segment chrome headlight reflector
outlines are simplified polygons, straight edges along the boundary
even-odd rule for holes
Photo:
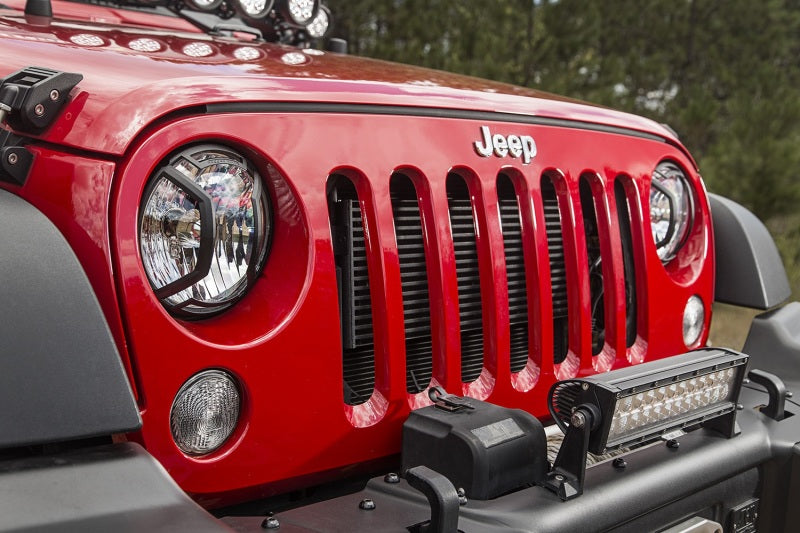
[[[650,213],[651,229],[659,258],[665,262],[671,260],[686,240],[690,231],[692,212],[692,197],[686,176],[679,166],[668,161],[659,164],[654,171],[651,179],[650,200]]]
[[[199,373],[192,377],[180,388],[173,402],[170,413],[170,427],[174,441],[183,452],[192,455],[205,455],[219,448],[230,436],[238,423],[241,401],[239,390],[233,377],[221,370],[208,370]]]
[[[144,268],[150,283],[162,304],[172,313],[186,317],[208,316],[228,308],[240,298],[254,282],[264,263],[270,232],[270,211],[267,193],[258,173],[244,157],[226,147],[214,145],[202,145],[183,150],[157,171],[146,188],[140,216],[139,244]]]

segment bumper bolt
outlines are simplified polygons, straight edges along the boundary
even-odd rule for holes
[[[41,116],[44,115],[45,109],[43,105],[41,104],[37,104],[34,108],[34,112],[37,116]]]
[[[384,478],[384,482],[391,484],[396,484],[400,482],[400,478],[398,474],[396,473],[387,473]]]
[[[52,90],[49,95],[51,101],[57,101],[60,95],[58,90]]]
[[[618,457],[613,460],[613,467],[619,469],[623,469],[627,467],[627,463],[624,458]]]
[[[278,519],[271,515],[264,519],[261,525],[262,528],[265,529],[275,530],[280,528],[280,523]]]
[[[375,502],[371,499],[368,498],[363,500],[359,503],[359,509],[367,511],[371,511],[375,509],[377,507],[376,506]]]
[[[671,449],[677,449],[680,447],[680,443],[675,439],[670,439],[666,442],[666,446]]]
[[[466,496],[465,490],[462,488],[458,488],[457,493],[459,501],[459,505],[462,506],[466,505],[468,503],[468,499]]]
[[[11,165],[15,165],[18,161],[18,156],[17,154],[13,152],[9,154],[7,158],[7,162]]]

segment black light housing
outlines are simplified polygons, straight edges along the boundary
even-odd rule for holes
[[[581,494],[587,451],[603,454],[615,449],[644,443],[661,438],[669,438],[689,427],[705,425],[730,438],[737,433],[735,420],[737,403],[748,360],[748,355],[724,349],[709,348],[585,378],[559,381],[549,391],[549,408],[554,419],[565,434],[565,438],[546,484],[566,500]]]

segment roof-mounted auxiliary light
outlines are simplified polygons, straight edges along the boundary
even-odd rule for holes
[[[236,0],[236,6],[238,11],[246,17],[253,19],[263,19],[273,8],[274,0]]]
[[[222,4],[222,0],[185,0],[186,4],[191,8],[200,11],[212,11],[218,8]]]
[[[292,24],[299,26],[305,26],[311,22],[317,14],[320,6],[320,0],[279,0],[276,4],[276,8],[286,20]]]
[[[729,350],[713,348],[701,350],[585,378],[560,381],[553,385],[549,394],[549,408],[554,419],[566,435],[545,485],[565,500],[579,496],[583,491],[587,451],[597,454],[658,439],[670,439],[683,434],[683,429],[700,425],[714,430],[729,438],[738,433],[736,425],[736,407],[748,359],[747,355]]]

